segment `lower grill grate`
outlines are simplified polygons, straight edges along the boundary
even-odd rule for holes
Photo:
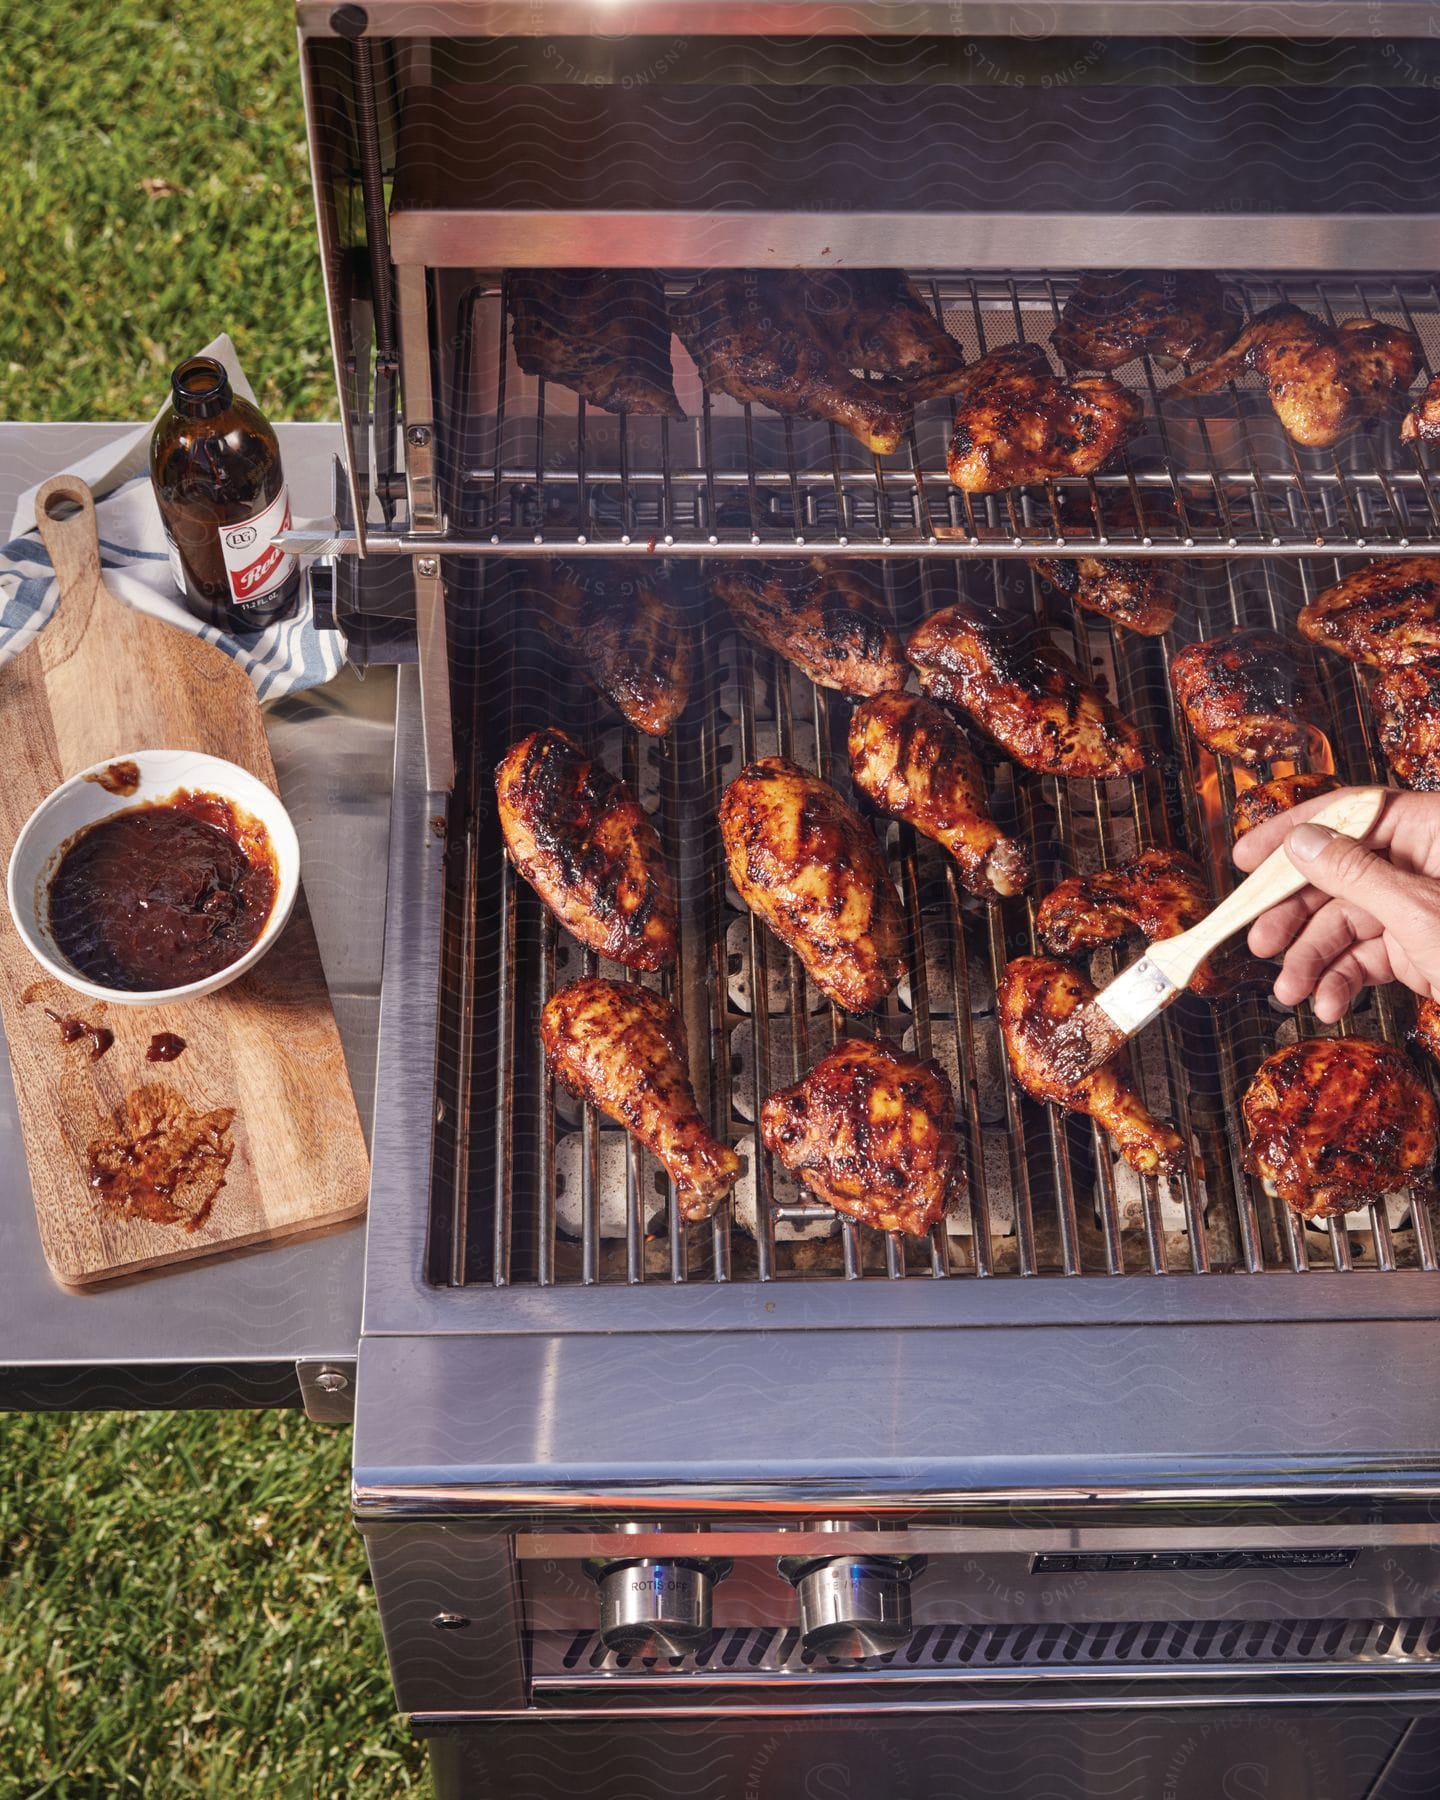
[[[667,1659],[612,1653],[593,1631],[558,1637],[541,1634],[532,1640],[532,1666],[536,1689],[592,1682],[641,1682],[687,1675],[717,1683],[765,1677],[825,1678],[884,1672],[888,1680],[913,1675],[1001,1676],[1052,1672],[1091,1677],[1168,1671],[1180,1674],[1213,1667],[1233,1674],[1249,1668],[1350,1667],[1361,1669],[1434,1662],[1440,1655],[1440,1619],[1361,1619],[1215,1620],[1024,1624],[934,1624],[920,1627],[903,1649],[863,1660],[837,1659],[805,1651],[796,1627],[731,1628],[717,1633],[709,1646],[686,1657]]]
[[[1192,564],[1179,621],[1167,640],[1142,639],[1070,610],[1018,563],[884,562],[883,591],[902,630],[956,594],[1023,612],[1106,684],[1162,754],[1156,767],[1134,780],[1059,783],[998,763],[993,775],[996,816],[1031,843],[1038,874],[1030,898],[986,905],[963,892],[944,853],[906,828],[878,820],[909,924],[909,975],[874,1021],[849,1020],[810,987],[799,964],[728,891],[715,816],[723,786],[752,756],[785,753],[850,791],[844,744],[850,705],[739,638],[706,600],[693,564],[678,567],[704,632],[700,688],[672,738],[654,744],[619,726],[527,624],[529,564],[490,565],[459,627],[474,746],[452,817],[440,1089],[429,1274],[436,1283],[538,1286],[930,1278],[1436,1268],[1430,1199],[1400,1195],[1320,1227],[1303,1224],[1244,1171],[1238,1103],[1257,1065],[1280,1041],[1315,1032],[1314,1019],[1251,996],[1211,1008],[1187,997],[1136,1045],[1136,1071],[1151,1111],[1175,1120],[1193,1153],[1177,1180],[1137,1177],[1089,1122],[1030,1101],[1007,1081],[994,1007],[994,977],[1007,958],[1033,949],[1033,902],[1069,873],[1104,867],[1151,844],[1175,844],[1198,856],[1218,893],[1230,883],[1228,822],[1237,783],[1250,779],[1198,751],[1172,704],[1167,646],[1249,624],[1291,629],[1302,600],[1337,576],[1334,560]],[[697,1091],[717,1133],[737,1145],[746,1167],[732,1204],[706,1225],[685,1225],[661,1169],[618,1128],[558,1090],[542,1069],[536,1022],[549,995],[583,973],[623,974],[566,937],[505,862],[494,817],[491,769],[516,735],[547,721],[561,722],[638,791],[656,818],[681,894],[681,963],[658,982],[685,1016]],[[955,1084],[969,1202],[925,1241],[903,1243],[814,1206],[755,1143],[756,1099],[800,1077],[843,1035],[878,1032],[943,1063]],[[1348,665],[1316,656],[1325,703],[1311,765],[1353,780],[1383,779],[1361,682]],[[1403,1042],[1412,1020],[1408,999],[1389,990],[1369,998],[1342,1029]]]

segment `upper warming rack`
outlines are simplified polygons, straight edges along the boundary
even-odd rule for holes
[[[877,457],[836,426],[794,419],[707,393],[677,338],[671,346],[684,421],[608,415],[552,383],[524,376],[514,360],[501,281],[443,271],[441,318],[455,318],[456,353],[444,371],[448,530],[429,547],[508,555],[715,554],[892,556],[898,554],[1021,556],[1052,547],[1085,554],[1300,555],[1317,552],[1440,551],[1440,463],[1435,452],[1402,445],[1395,416],[1364,427],[1331,450],[1306,450],[1286,436],[1253,375],[1202,401],[1169,394],[1183,370],[1142,357],[1114,372],[1145,404],[1144,425],[1125,451],[1095,477],[1062,479],[984,497],[961,494],[946,479],[945,452],[953,421],[948,398],[924,402],[900,451]],[[934,274],[914,279],[969,361],[1013,341],[1047,344],[1074,277]],[[1440,364],[1440,287],[1426,276],[1225,277],[1247,317],[1286,299],[1332,323],[1361,314],[1417,332],[1425,349],[1425,381]],[[374,548],[414,548],[418,539],[373,537]]]

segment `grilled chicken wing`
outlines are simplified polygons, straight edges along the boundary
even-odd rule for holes
[[[522,372],[554,381],[608,412],[684,418],[673,388],[669,324],[662,277],[653,270],[568,269],[513,271],[508,280],[508,303],[513,322],[513,345]]]
[[[965,361],[959,344],[945,331],[903,270],[834,270],[802,276],[808,307],[845,368],[899,379],[911,400],[948,392]]]
[[[828,783],[778,756],[750,764],[727,786],[720,807],[720,825],[730,876],[740,896],[800,958],[816,987],[840,1005],[858,1013],[875,1009],[904,972],[905,927],[896,892],[878,844],[866,824]]]
[[[1268,629],[1254,628],[1186,646],[1171,661],[1172,685],[1197,740],[1212,753],[1226,755],[1248,766],[1303,754],[1310,742],[1310,718],[1317,714],[1321,701],[1313,677],[1295,646]]]
[[[1024,846],[1003,834],[988,813],[985,777],[963,733],[943,708],[927,700],[896,693],[865,700],[852,714],[848,742],[853,784],[882,812],[907,822],[946,848],[957,864],[962,882],[971,892],[985,896],[1015,896],[1029,883],[1030,869]]]
[[[1236,794],[1232,815],[1232,828],[1235,841],[1262,823],[1311,799],[1335,790],[1340,785],[1333,775],[1318,773],[1295,773],[1258,783]]]
[[[934,1061],[921,1061],[882,1042],[855,1039],[842,1042],[799,1083],[773,1094],[762,1105],[760,1125],[765,1146],[823,1202],[877,1229],[923,1236],[940,1220],[964,1187],[954,1125],[955,1103],[948,1078]]]
[[[1384,668],[1440,654],[1440,557],[1382,558],[1354,571],[1321,593],[1298,613],[1298,627],[1303,636],[1351,660]]]
[[[1157,636],[1167,631],[1175,619],[1181,576],[1179,559],[1090,557],[1033,558],[1030,566],[1075,605],[1108,618],[1142,635]]]
[[[1213,907],[1202,871],[1187,855],[1171,849],[1153,848],[1110,868],[1063,881],[1044,898],[1035,915],[1036,934],[1046,949],[1060,957],[1082,957],[1103,946],[1119,945],[1137,931],[1149,942],[1173,937],[1199,923]],[[1226,998],[1244,986],[1265,984],[1264,968],[1241,947],[1227,946],[1206,960],[1189,984],[1191,992],[1208,999]]]
[[[582,574],[573,564],[549,564],[541,575],[539,618],[547,634],[637,731],[663,737],[674,725],[688,702],[693,672],[692,638],[664,583],[648,573],[636,575],[625,565],[602,563],[588,565]]]
[[[795,416],[828,420],[847,429],[876,454],[889,454],[900,446],[913,421],[913,401],[898,383],[868,382],[854,374],[832,340],[828,316],[814,304],[805,276],[774,270],[736,270],[706,277],[670,307],[674,328],[696,364],[707,389]]]
[[[741,562],[722,565],[709,577],[709,588],[721,598],[740,629],[802,670],[816,685],[858,696],[900,690],[908,675],[898,636],[891,628],[873,593],[850,570],[816,557],[807,562],[754,565]]]
[[[1392,772],[1408,787],[1417,791],[1440,791],[1440,656],[1382,670],[1372,682],[1370,696],[1379,740]]]
[[[1212,394],[1247,370],[1259,375],[1281,424],[1294,441],[1306,447],[1324,448],[1334,445],[1357,426],[1394,408],[1423,365],[1423,348],[1414,333],[1366,318],[1345,319],[1334,326],[1287,303],[1269,308],[1250,321],[1233,345],[1207,368],[1176,383],[1169,393],[1183,396]]]
[[[935,613],[914,631],[905,648],[926,695],[967,712],[1015,761],[1038,772],[1076,777],[1104,778],[1139,772],[1148,760],[1140,735],[1081,675],[1077,669],[1051,647],[1025,643],[1012,626],[987,621],[972,607],[962,603]]]
[[[514,745],[497,768],[496,789],[499,818],[511,861],[564,926],[585,945],[631,968],[655,970],[673,963],[677,953],[677,907],[660,840],[648,815],[623,783],[590,762],[577,742],[554,727],[536,731]]]
[[[1436,376],[1428,385],[1401,422],[1400,437],[1407,442],[1427,444],[1440,442],[1440,376]]]
[[[1348,1212],[1407,1187],[1430,1171],[1436,1154],[1437,1112],[1432,1092],[1405,1055],[1390,1044],[1354,1038],[1308,1040],[1281,1048],[1262,1064],[1243,1099],[1242,1110],[1249,1136],[1248,1166],[1295,1212],[1310,1220]]]
[[[621,1125],[657,1157],[675,1182],[679,1210],[689,1221],[708,1218],[733,1187],[741,1169],[737,1153],[714,1138],[700,1115],[687,1067],[683,1025],[673,1004],[642,986],[597,978],[580,979],[557,992],[542,1011],[540,1032],[548,1069],[580,1099],[596,1106]]]
[[[1009,962],[1001,979],[998,995],[1002,1031],[1014,1079],[1032,1096],[1090,1116],[1113,1137],[1126,1161],[1143,1174],[1173,1171],[1183,1162],[1184,1145],[1177,1133],[1150,1114],[1135,1087],[1126,1049],[1080,1080],[1049,1056],[1056,1030],[1071,1014],[1094,999],[1095,989],[1084,976],[1062,963],[1029,955]]]
[[[1093,475],[1126,442],[1140,422],[1143,410],[1140,400],[1108,377],[1085,377],[1070,382],[1053,374],[1045,349],[1033,344],[1010,344],[988,355],[958,375],[951,391],[959,396],[947,461],[950,481],[965,492],[984,494],[1054,477]]]
[[[1241,324],[1239,315],[1226,309],[1224,288],[1212,274],[1190,271],[1152,271],[1110,275],[1088,274],[1081,277],[1065,303],[1050,342],[1068,370],[1110,371],[1144,354],[1186,362],[1208,363],[1234,341]]]

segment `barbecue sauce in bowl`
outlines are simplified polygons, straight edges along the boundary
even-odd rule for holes
[[[150,992],[185,986],[223,971],[252,948],[263,932],[275,902],[278,883],[273,853],[264,826],[216,795],[181,790],[162,801],[111,814],[79,833],[65,849],[48,887],[49,928],[57,948],[76,970],[93,981],[123,992]]]

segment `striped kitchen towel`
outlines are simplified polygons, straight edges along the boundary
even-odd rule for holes
[[[174,588],[159,511],[149,483],[148,456],[152,423],[79,461],[68,471],[84,479],[94,492],[102,566],[107,587],[121,601],[213,643],[245,667],[262,701],[328,682],[343,666],[346,646],[339,632],[316,630],[308,611],[254,633],[233,635],[198,620],[187,610]],[[0,544],[0,666],[24,649],[40,632],[53,610],[58,592],[47,552],[35,526],[34,500],[39,483],[20,496],[8,543]],[[200,352],[223,360],[235,391],[254,400],[228,336],[220,336]]]

